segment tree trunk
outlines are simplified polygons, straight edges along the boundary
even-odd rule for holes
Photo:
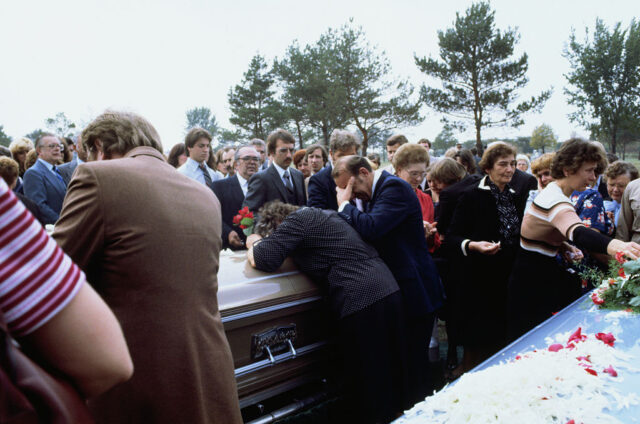
[[[366,157],[368,146],[368,133],[365,129],[361,130],[363,137],[362,148],[361,155],[364,157]]]
[[[613,130],[611,136],[611,153],[616,154],[616,150],[617,134],[617,127],[615,124],[614,127],[611,129]]]
[[[321,130],[322,128],[323,139],[325,148],[329,146],[329,139],[328,128],[326,124],[323,124]]]
[[[476,147],[478,154],[478,156],[482,157],[483,153],[483,147],[481,139],[481,127],[480,122],[476,121]]]
[[[300,149],[303,149],[304,147],[303,142],[303,138],[302,136],[300,123],[301,122],[297,121],[295,122],[298,134]]]

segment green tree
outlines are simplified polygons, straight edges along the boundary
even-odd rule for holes
[[[564,52],[564,57],[570,61],[571,70],[565,77],[570,86],[564,90],[568,98],[568,103],[577,109],[569,115],[570,120],[584,126],[597,135],[604,136],[610,142],[611,152],[616,153],[618,138],[620,130],[634,125],[629,125],[640,113],[640,22],[632,21],[626,30],[621,29],[621,23],[617,23],[611,30],[598,18],[591,38],[587,27],[584,42],[580,43],[576,38],[575,31],[571,34],[569,42]]]
[[[219,138],[223,144],[240,142],[243,138],[241,131],[237,129],[234,131],[222,128],[219,132]]]
[[[256,54],[252,59],[249,65],[249,69],[244,73],[242,82],[229,90],[228,99],[232,115],[229,122],[243,130],[245,137],[265,139],[269,131],[281,123],[281,107],[275,97],[274,83],[275,81],[272,70],[270,70],[263,56]]]
[[[186,118],[187,122],[185,128],[185,134],[191,129],[195,127],[200,127],[207,130],[214,138],[218,135],[220,128],[216,118],[212,113],[210,109],[206,107],[196,107],[186,112]]]
[[[60,137],[69,137],[73,136],[74,130],[76,128],[76,124],[69,120],[63,112],[58,112],[54,118],[47,118],[45,121],[45,126],[53,133]]]
[[[361,27],[353,27],[353,18],[338,30],[329,29],[321,39],[321,43],[326,41],[335,59],[330,61],[332,80],[344,97],[340,100],[349,119],[362,134],[362,154],[366,154],[369,138],[377,134],[389,131],[400,127],[417,125],[423,120],[419,112],[421,104],[419,99],[412,100],[413,86],[406,81],[396,79],[392,76],[389,62],[384,52],[379,52],[367,42],[365,34]]]
[[[440,60],[423,57],[414,56],[416,64],[422,72],[441,81],[443,88],[436,88],[423,85],[421,93],[426,105],[453,118],[451,125],[463,130],[468,122],[473,122],[476,132],[476,147],[482,152],[481,130],[485,127],[502,126],[521,126],[524,122],[521,115],[530,111],[539,111],[551,94],[551,90],[546,90],[537,96],[533,96],[528,100],[516,104],[519,90],[527,84],[528,57],[526,53],[513,61],[514,47],[519,40],[519,35],[515,29],[500,30],[495,28],[494,17],[495,12],[491,10],[489,3],[479,2],[467,9],[464,16],[457,13],[453,28],[438,32],[440,51]],[[442,121],[447,122],[446,116]]]
[[[24,136],[28,138],[31,140],[35,143],[40,136],[45,133],[47,132],[41,129],[36,129],[29,133]]]
[[[349,122],[343,104],[344,95],[340,88],[332,79],[331,69],[334,67],[331,62],[335,59],[332,49],[331,39],[322,37],[315,45],[308,45],[301,49],[296,41],[289,46],[283,59],[275,62],[274,69],[277,74],[283,93],[281,97],[287,119],[291,120],[296,128],[300,141],[305,128],[310,128],[319,135],[324,145],[328,145],[331,132],[335,129],[345,127]]]
[[[7,148],[10,144],[12,140],[12,138],[4,132],[4,126],[2,125],[0,125],[0,145],[7,146]]]
[[[541,124],[534,129],[531,136],[530,143],[530,147],[533,149],[541,149],[543,154],[545,152],[545,148],[553,149],[556,145],[558,140],[552,129],[549,125],[545,124]]]
[[[445,151],[450,148],[455,146],[458,142],[454,135],[453,130],[449,125],[445,125],[439,134],[435,138],[433,142],[432,148],[435,150],[441,150]]]

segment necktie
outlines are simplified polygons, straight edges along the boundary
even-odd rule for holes
[[[56,176],[62,183],[62,184],[66,186],[66,184],[64,180],[57,167],[56,166],[52,166],[54,167],[52,168]]]
[[[286,169],[283,175],[284,183],[284,184],[287,189],[292,192],[293,192],[293,186],[291,182],[289,174],[287,170]]]
[[[202,172],[204,177],[205,183],[210,189],[212,186],[212,180],[209,173],[204,164],[205,163],[201,163],[199,166],[199,168]]]

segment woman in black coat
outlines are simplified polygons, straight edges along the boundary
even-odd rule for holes
[[[403,304],[399,288],[393,276],[374,248],[363,241],[357,232],[334,211],[300,207],[275,201],[268,203],[260,209],[260,220],[255,233],[247,238],[249,263],[258,269],[271,272],[279,268],[289,255],[303,273],[327,287],[330,312],[337,325],[338,339],[344,361],[343,373],[355,416],[348,421],[367,422],[390,422],[405,406],[407,373],[411,371],[405,369]]]
[[[526,200],[525,196],[518,196],[509,184],[516,168],[516,149],[505,143],[494,143],[485,152],[479,166],[488,174],[464,191],[457,205],[443,245],[451,263],[461,264],[455,268],[457,274],[455,280],[460,286],[461,337],[464,348],[464,357],[461,371],[467,371],[503,347],[506,342],[507,283],[514,260],[519,237],[519,230]]]

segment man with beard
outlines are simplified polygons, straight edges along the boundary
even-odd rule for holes
[[[235,166],[236,170],[235,175],[214,182],[212,188],[221,203],[222,217],[222,236],[223,248],[239,249],[244,248],[246,237],[242,230],[233,228],[233,219],[240,209],[247,193],[249,180],[258,170],[260,162],[260,153],[252,146],[239,147],[235,154]]]

